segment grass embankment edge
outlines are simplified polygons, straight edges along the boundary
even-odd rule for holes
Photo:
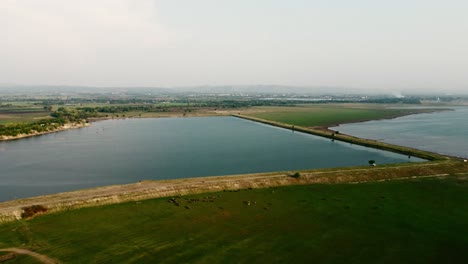
[[[386,165],[375,167],[355,167],[327,169],[306,170],[300,171],[300,177],[294,177],[294,172],[277,172],[239,175],[192,178],[169,180],[143,181],[133,184],[109,186],[50,195],[22,199],[0,203],[0,223],[22,219],[25,209],[39,205],[47,210],[39,214],[58,212],[81,208],[144,200],[156,198],[233,190],[263,188],[293,185],[346,183],[354,183],[423,177],[441,177],[460,174],[468,174],[468,164],[457,160],[450,161],[440,161]]]

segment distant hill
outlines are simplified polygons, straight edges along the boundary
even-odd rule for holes
[[[132,95],[152,94],[153,95],[162,94],[166,95],[177,94],[208,94],[231,95],[275,94],[282,95],[300,94],[303,95],[323,95],[344,96],[351,95],[388,96],[397,98],[401,98],[413,95],[422,95],[453,96],[444,93],[426,92],[412,92],[414,93],[407,92],[403,94],[399,91],[376,89],[363,89],[348,87],[320,86],[298,86],[276,85],[221,85],[217,86],[213,85],[170,87],[144,87],[140,86],[118,87],[104,87],[82,86],[60,85],[33,85],[3,84],[0,83],[0,95],[11,94],[25,94],[29,95],[48,94],[66,95],[83,94],[109,94]]]

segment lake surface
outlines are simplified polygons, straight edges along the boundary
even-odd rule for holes
[[[0,201],[106,185],[132,183],[147,179],[167,179],[276,171],[281,171],[361,165],[367,165],[369,160],[376,160],[377,164],[422,161],[416,158],[409,159],[401,155],[330,140],[310,135],[232,117],[203,117],[201,118],[173,118],[110,120],[93,123],[90,127],[72,130],[19,140],[0,143]]]
[[[454,111],[447,111],[423,114],[419,114],[401,117],[395,119],[371,121],[361,123],[347,124],[332,128],[341,132],[355,136],[377,140],[394,144],[406,146],[429,151],[461,157],[468,157],[468,107],[453,107]]]

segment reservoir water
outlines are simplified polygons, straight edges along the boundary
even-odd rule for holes
[[[468,107],[453,107],[454,111],[446,111],[406,116],[388,120],[382,120],[370,121],[361,123],[347,124],[332,128],[344,133],[359,137],[367,138],[404,146],[460,157],[468,157]]]
[[[110,120],[93,123],[90,127],[0,143],[0,201],[107,185],[131,183],[147,179],[167,179],[276,171],[282,171],[362,165],[368,165],[369,160],[375,160],[378,164],[422,161],[416,158],[410,158],[397,154],[349,144],[292,131],[232,117],[201,117],[199,118],[173,118]]]

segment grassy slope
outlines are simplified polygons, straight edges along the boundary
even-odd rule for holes
[[[191,262],[287,262],[370,263],[456,263],[468,259],[468,182],[465,177],[439,179],[426,179],[358,184],[310,185],[216,193],[179,198],[180,206],[168,203],[168,199],[158,199],[101,207],[83,209],[42,216],[31,220],[0,225],[0,248],[14,246],[27,247],[67,263],[90,263],[94,262],[115,263],[128,262],[149,263],[163,260],[170,263]],[[187,203],[190,198],[201,199],[197,202]],[[242,201],[251,201],[251,206],[245,205]],[[191,209],[184,209],[187,204]]]
[[[308,127],[311,126],[330,126],[345,123],[355,122],[387,118],[392,118],[420,111],[421,113],[428,110],[387,109],[382,106],[366,105],[367,106],[355,105],[322,105],[320,106],[309,106],[282,108],[284,109],[263,107],[260,111],[246,114],[254,117],[295,125]]]

